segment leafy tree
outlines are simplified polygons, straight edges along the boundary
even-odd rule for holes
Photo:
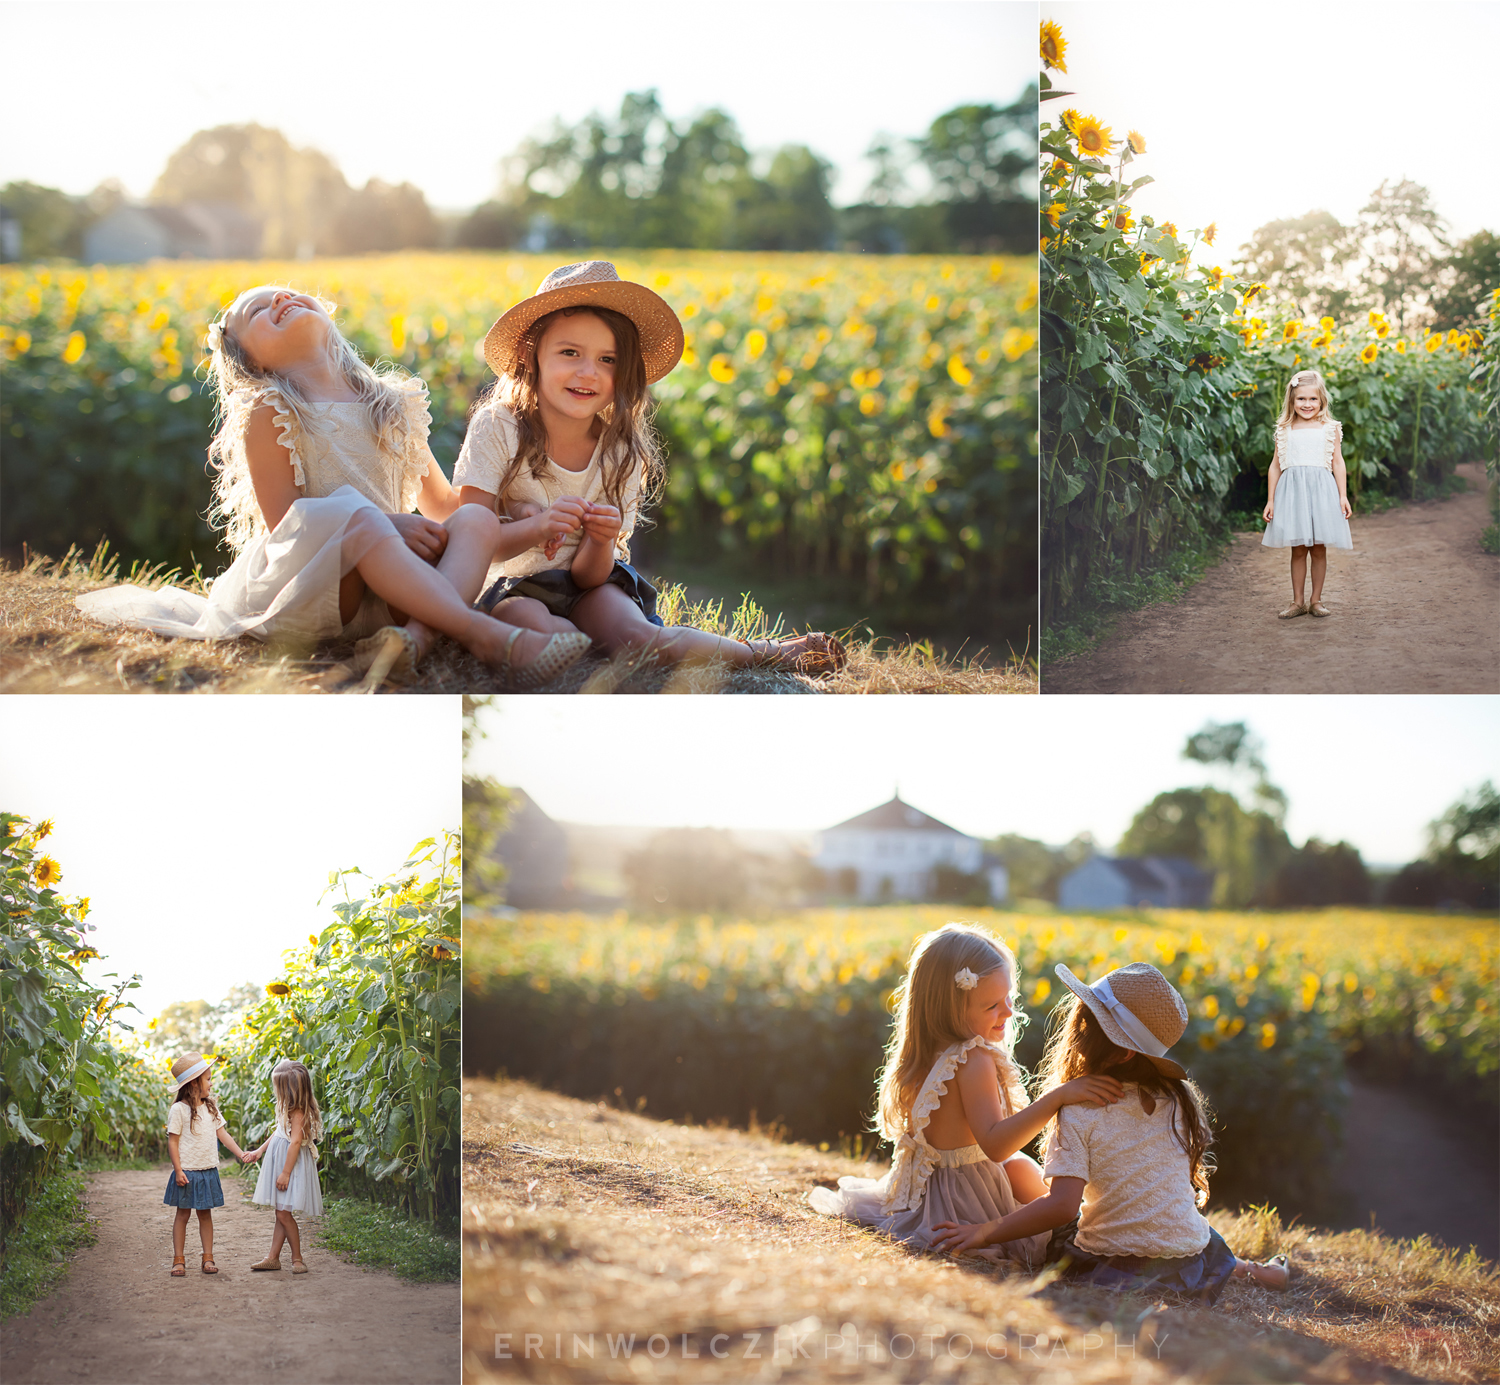
[[[936,201],[945,205],[944,223],[952,248],[967,252],[997,252],[1013,245],[1022,218],[1032,235],[1036,193],[1034,166],[1038,136],[1037,88],[1032,85],[1011,106],[962,105],[940,115],[914,147],[932,179]]]
[[[1250,791],[1254,799],[1264,804],[1278,821],[1284,816],[1287,800],[1283,791],[1269,782],[1262,754],[1263,744],[1243,722],[1222,724],[1208,721],[1201,730],[1188,736],[1181,758],[1208,765],[1217,764],[1253,775]]]
[[[1358,850],[1346,842],[1328,845],[1313,837],[1287,860],[1272,883],[1266,901],[1276,907],[1324,907],[1334,905],[1367,905],[1372,899],[1372,882]]]
[[[1298,218],[1270,221],[1256,230],[1233,262],[1234,271],[1242,280],[1265,283],[1267,298],[1292,304],[1301,317],[1346,316],[1353,306],[1354,291],[1346,280],[1345,268],[1356,255],[1356,233],[1325,210],[1313,210]]]
[[[1095,854],[1096,846],[1091,835],[1085,833],[1077,836],[1061,848],[1055,849],[1040,841],[1013,834],[1001,835],[987,844],[1005,865],[1009,876],[1010,895],[1014,899],[1056,900],[1058,883],[1063,876]]]
[[[168,1054],[190,1051],[213,1052],[227,1031],[241,1015],[261,1003],[263,996],[262,988],[252,983],[240,983],[233,987],[221,1002],[212,1005],[202,999],[185,1002],[175,1002],[165,1007],[149,1026],[151,1043]]]
[[[79,257],[82,252],[82,230],[88,215],[80,200],[58,190],[22,181],[8,183],[0,193],[0,206],[21,225],[20,258],[25,259],[60,257]]]
[[[831,242],[834,229],[834,213],[828,197],[833,167],[804,146],[788,144],[776,152],[764,179],[743,179],[731,236],[731,248],[763,250],[825,249]]]
[[[513,803],[513,794],[490,778],[469,774],[468,757],[472,746],[487,734],[478,725],[478,712],[482,708],[495,706],[493,697],[476,697],[464,694],[462,706],[462,743],[464,762],[462,789],[463,828],[462,841],[463,895],[465,906],[487,909],[502,902],[506,871],[496,852],[496,844],[506,826]]]
[[[409,182],[394,186],[371,178],[363,188],[351,193],[334,227],[333,244],[340,253],[360,253],[431,247],[438,242],[438,224],[422,192]]]
[[[1500,237],[1488,230],[1481,230],[1460,243],[1438,268],[1443,287],[1433,301],[1434,320],[1432,325],[1438,330],[1462,329],[1482,320],[1486,306],[1500,283]]]
[[[1367,263],[1362,275],[1371,287],[1376,307],[1399,322],[1403,334],[1416,329],[1418,313],[1426,305],[1435,263],[1448,247],[1446,223],[1431,204],[1429,190],[1404,178],[1393,186],[1383,181],[1362,210],[1358,229],[1360,248]]]
[[[747,855],[726,830],[709,828],[672,829],[655,835],[643,849],[626,855],[622,868],[633,904],[648,911],[725,911],[744,903],[750,871]]]

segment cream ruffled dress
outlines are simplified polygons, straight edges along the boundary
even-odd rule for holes
[[[271,404],[281,441],[290,453],[295,481],[302,494],[272,531],[267,532],[256,511],[257,531],[226,572],[213,581],[207,598],[176,587],[150,591],[127,584],[80,596],[74,603],[93,619],[181,638],[223,641],[245,635],[299,639],[360,638],[391,622],[387,604],[368,589],[354,618],[346,624],[339,612],[339,584],[377,543],[397,534],[387,515],[412,511],[428,467],[427,437],[431,422],[425,383],[410,377],[399,384],[405,396],[405,441],[396,455],[381,448],[360,403],[327,402],[308,405],[310,427],[304,429],[273,386],[254,402]],[[241,440],[230,466],[248,469]],[[241,408],[242,426],[247,426],[252,405]]]
[[[923,1133],[959,1066],[977,1048],[994,1059],[1004,1115],[1014,1115],[999,1076],[1003,1056],[979,1035],[945,1049],[923,1083],[912,1106],[908,1132],[900,1136],[891,1170],[880,1180],[840,1177],[837,1191],[814,1187],[808,1200],[816,1212],[853,1219],[919,1249],[931,1247],[937,1222],[980,1223],[1006,1216],[1020,1207],[1002,1165],[990,1160],[978,1144],[947,1150],[934,1149]],[[972,1252],[993,1262],[1014,1261],[1037,1271],[1042,1265],[1051,1233],[1043,1233]]]
[[[1282,469],[1273,497],[1273,516],[1263,535],[1262,546],[1276,548],[1322,545],[1340,549],[1353,549],[1350,524],[1343,515],[1337,483],[1332,472],[1335,451],[1342,442],[1342,424],[1328,419],[1321,427],[1292,429],[1278,424],[1275,431],[1275,456]]]

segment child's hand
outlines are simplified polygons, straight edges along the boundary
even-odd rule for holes
[[[578,497],[561,497],[541,513],[544,537],[543,552],[549,560],[553,558],[567,538],[581,528],[590,507],[586,501]]]
[[[430,564],[436,564],[445,550],[449,533],[443,525],[414,513],[388,515],[406,546]]]
[[[613,506],[595,503],[589,505],[587,514],[583,521],[583,527],[585,534],[596,542],[608,546],[612,545],[621,529],[623,521],[619,510]]]
[[[178,1187],[187,1186],[189,1181],[184,1171],[178,1170],[176,1173],[176,1183]]]
[[[1101,1107],[1118,1102],[1123,1096],[1123,1087],[1117,1079],[1103,1075],[1089,1075],[1061,1085],[1057,1090],[1060,1105],[1085,1104]]]
[[[284,1171],[276,1178],[276,1187],[278,1191],[286,1191],[289,1185],[289,1175]]]
[[[931,1248],[936,1251],[944,1251],[955,1254],[962,1254],[988,1245],[994,1223],[966,1224],[949,1221],[935,1223],[934,1230],[940,1233],[933,1241]]]
[[[1346,496],[1340,496],[1340,503],[1343,516],[1347,519],[1352,516],[1352,507]]]
[[[1274,519],[1274,506],[1273,502],[1268,501],[1263,511],[1263,518],[1268,524]]]

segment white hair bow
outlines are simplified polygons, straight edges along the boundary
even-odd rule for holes
[[[954,979],[956,985],[966,991],[972,990],[977,984],[978,978],[969,968],[965,967],[956,973]]]

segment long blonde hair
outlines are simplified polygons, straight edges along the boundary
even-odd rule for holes
[[[612,331],[615,341],[614,398],[598,415],[605,425],[600,452],[604,495],[623,515],[625,490],[633,474],[640,476],[639,514],[657,496],[664,473],[659,442],[650,424],[655,402],[648,387],[637,325],[626,315],[602,306],[581,305],[560,309],[537,319],[526,331],[517,347],[518,369],[501,377],[471,413],[471,418],[500,407],[515,417],[518,439],[516,451],[499,479],[497,496],[503,496],[523,467],[540,480],[547,466],[547,437],[540,410],[538,348],[548,328],[560,318],[586,313],[596,316]]]
[[[285,1116],[289,1128],[291,1112],[301,1112],[304,1120],[304,1137],[313,1142],[322,1137],[323,1128],[320,1110],[313,1091],[311,1075],[306,1065],[299,1061],[282,1059],[273,1070],[272,1077],[278,1117]]]
[[[228,308],[207,329],[207,373],[217,396],[217,427],[207,453],[216,472],[212,502],[208,516],[211,526],[224,530],[224,542],[236,555],[265,529],[249,470],[244,444],[251,414],[274,391],[293,420],[293,431],[317,436],[321,429],[309,401],[292,378],[257,367],[225,324]],[[355,393],[381,449],[398,458],[405,453],[410,428],[406,405],[405,373],[394,367],[373,368],[334,325],[326,338],[330,365]],[[338,305],[313,294],[331,318]]]
[[[1008,968],[1013,1014],[1007,1023],[997,1065],[1009,1115],[1027,1105],[1027,1095],[1012,1053],[1020,1024],[1017,966],[1011,950],[995,935],[977,924],[953,922],[915,940],[906,975],[895,991],[895,1021],[879,1083],[879,1097],[875,1127],[885,1139],[895,1141],[906,1132],[912,1106],[921,1087],[940,1054],[951,1045],[973,1037],[964,1020],[969,992],[959,987],[954,978],[965,967],[979,978],[1000,967]]]
[[[1276,425],[1277,429],[1286,429],[1295,419],[1294,397],[1298,388],[1316,384],[1320,397],[1320,409],[1317,417],[1319,422],[1336,422],[1330,412],[1330,398],[1324,378],[1317,370],[1307,369],[1294,372],[1287,385],[1282,409]]]

